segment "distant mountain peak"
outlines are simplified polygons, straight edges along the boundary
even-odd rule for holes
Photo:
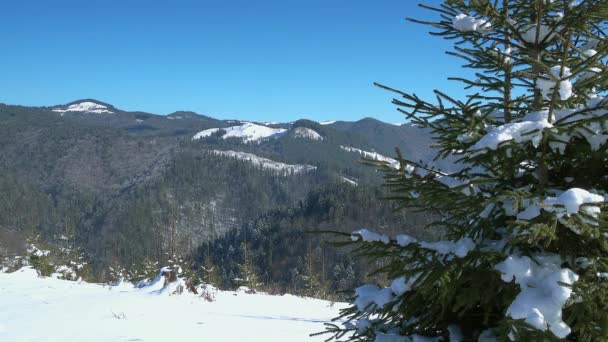
[[[324,125],[330,125],[336,123],[335,119],[334,121],[323,121],[319,122],[319,124]]]
[[[323,138],[319,133],[314,130],[310,128],[304,127],[297,127],[292,130],[292,134],[294,138],[298,138],[312,140],[323,140]]]
[[[177,111],[166,115],[166,118],[172,120],[187,119],[191,119],[214,120],[214,118],[204,115],[191,111]]]
[[[55,106],[52,110],[59,113],[64,114],[67,112],[85,113],[104,114],[114,114],[115,108],[111,105],[97,100],[91,99],[82,99],[60,106]]]

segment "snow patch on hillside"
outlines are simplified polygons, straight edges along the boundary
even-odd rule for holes
[[[269,138],[277,137],[285,133],[288,130],[281,128],[273,128],[255,124],[253,123],[243,123],[245,124],[223,128],[213,128],[201,131],[195,134],[192,139],[195,140],[210,136],[220,130],[224,130],[226,133],[221,136],[225,139],[230,138],[241,138],[243,141],[248,142],[258,141]]]
[[[323,122],[319,122],[319,124],[324,125],[330,125],[336,122],[337,121],[321,121]]]
[[[244,152],[228,150],[229,151],[213,150],[214,154],[247,161],[260,168],[282,173],[295,174],[308,172],[316,170],[315,166],[300,164],[288,164],[261,157],[254,154]]]
[[[61,113],[72,112],[79,112],[101,114],[111,114],[115,113],[111,111],[106,106],[92,102],[86,101],[69,105],[67,108],[57,108],[52,110],[55,112]]]
[[[354,186],[358,186],[358,182],[357,181],[347,177],[343,176],[342,175],[341,180],[346,183]]]
[[[398,161],[392,158],[387,157],[375,152],[372,152],[366,151],[352,147],[346,146],[341,145],[340,148],[345,151],[353,153],[357,153],[361,155],[365,158],[371,159],[379,161],[383,161],[388,163],[391,165],[398,165],[399,163]]]
[[[294,129],[293,130],[293,137],[298,138],[314,140],[323,140],[323,137],[317,132],[309,128],[303,127],[298,127]]]
[[[215,301],[209,302],[202,297],[185,291],[177,296],[164,285],[154,282],[142,288],[136,288],[131,284],[123,282],[118,287],[62,280],[46,277],[38,277],[37,272],[29,267],[13,273],[0,273],[0,341],[172,341],[177,339],[211,341],[323,341],[325,337],[310,338],[309,334],[324,330],[324,323],[339,315],[339,310],[346,306],[342,303],[332,304],[326,301],[289,295],[273,296],[261,293],[253,294],[230,291],[219,291],[210,286],[205,288],[214,293]]]

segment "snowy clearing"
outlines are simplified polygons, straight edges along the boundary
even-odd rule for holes
[[[265,139],[279,136],[286,132],[286,129],[278,128],[273,128],[259,125],[252,123],[245,123],[241,125],[222,128],[226,133],[221,136],[225,139],[230,138],[241,138],[246,142],[259,141]],[[221,128],[212,128],[196,133],[191,140],[195,140],[210,136],[220,130]]]
[[[294,129],[293,130],[293,137],[298,138],[313,140],[323,140],[323,137],[317,132],[309,128],[303,127],[298,127]]]
[[[318,169],[314,166],[303,164],[288,164],[261,157],[254,154],[244,152],[228,150],[229,151],[211,150],[214,154],[236,159],[248,161],[258,167],[268,170],[279,172],[285,172],[289,174],[296,174],[308,172]]]
[[[379,161],[382,161],[387,163],[394,167],[398,168],[399,162],[396,160],[392,158],[387,157],[375,152],[371,152],[362,150],[357,148],[346,146],[342,146],[341,144],[340,148],[345,151],[353,153],[357,153],[363,156],[364,158],[371,159]]]
[[[209,302],[194,294],[169,295],[169,291],[158,290],[158,284],[152,282],[149,286],[137,289],[128,284],[113,287],[37,276],[36,270],[24,268],[14,273],[0,273],[0,341],[170,341],[186,338],[203,341],[324,341],[323,337],[310,338],[309,334],[325,330],[323,323],[331,320],[347,304],[337,303],[332,306],[330,302],[309,298],[302,298],[290,295],[276,296],[228,291],[215,292],[215,302]]]

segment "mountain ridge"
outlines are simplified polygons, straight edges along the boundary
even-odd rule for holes
[[[3,172],[0,176],[0,192],[6,195],[0,201],[0,230],[18,231],[24,235],[41,234],[50,238],[56,234],[70,235],[97,259],[99,269],[114,263],[137,263],[148,257],[161,259],[173,250],[192,251],[203,243],[224,235],[277,208],[295,207],[312,191],[328,188],[332,183],[361,190],[379,185],[381,177],[374,169],[359,163],[361,155],[394,157],[393,147],[430,143],[430,137],[423,134],[415,141],[399,127],[370,118],[353,122],[340,121],[328,124],[303,119],[288,123],[267,124],[236,120],[221,120],[187,111],[178,111],[165,116],[141,112],[125,112],[110,104],[92,99],[84,99],[53,107],[37,107],[0,105],[0,162]],[[220,133],[230,127],[251,127],[255,125],[280,134],[250,141],[236,133],[225,139]],[[220,132],[192,140],[196,133],[210,129]],[[114,114],[79,112],[71,109],[110,110]],[[364,151],[360,154],[344,151],[343,145]],[[349,226],[340,229],[358,229],[349,221]],[[423,150],[422,146],[411,146],[412,150]],[[389,139],[381,134],[396,135]]]

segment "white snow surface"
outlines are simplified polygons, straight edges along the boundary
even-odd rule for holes
[[[293,130],[293,135],[295,138],[299,138],[313,140],[323,140],[323,137],[317,132],[309,128],[303,127],[298,127],[294,129]]]
[[[532,142],[534,146],[538,146],[542,138],[542,130],[546,128],[550,128],[554,126],[545,120],[543,121],[526,121],[510,123],[499,126],[491,130],[472,146],[468,149],[471,151],[476,151],[484,149],[496,150],[502,142],[513,141],[517,143],[523,143],[528,141]]]
[[[254,154],[244,152],[228,150],[229,151],[211,150],[214,154],[251,162],[254,165],[263,169],[279,172],[283,172],[295,174],[308,172],[316,170],[315,166],[300,164],[288,164],[261,157]]]
[[[537,30],[538,32],[538,43],[545,41],[550,41],[555,37],[555,33],[551,31],[550,27],[546,25],[540,25],[540,29],[537,29],[537,24],[529,24],[531,25],[526,25],[520,30],[523,40],[529,43],[537,43]]]
[[[270,138],[277,137],[285,133],[288,130],[281,128],[273,128],[252,123],[245,123],[241,125],[222,128],[226,133],[221,137],[225,139],[230,138],[240,138],[247,142],[259,141]],[[193,136],[192,140],[195,140],[210,136],[220,130],[220,128],[211,128],[197,133]]]
[[[309,298],[303,298],[290,295],[274,296],[263,294],[250,294],[228,291],[216,291],[214,302],[208,302],[195,294],[170,295],[157,281],[141,288],[136,288],[127,283],[114,287],[41,277],[32,268],[24,268],[14,273],[0,273],[0,341],[165,341],[184,340],[217,341],[324,341],[324,336],[313,338],[308,335],[324,330],[324,323],[339,315],[339,310],[347,305],[343,303],[337,303],[332,306],[330,302]]]
[[[351,236],[351,240],[355,241],[359,240],[359,238],[366,242],[381,242],[387,245],[390,241],[390,239],[387,235],[373,232],[366,229],[363,229],[352,232]]]
[[[562,319],[562,309],[573,291],[568,287],[561,285],[561,283],[571,285],[579,279],[578,275],[568,268],[561,268],[562,259],[559,255],[545,253],[534,255],[534,260],[527,256],[512,255],[494,267],[502,273],[501,277],[503,281],[508,282],[514,280],[520,286],[521,290],[507,311],[507,315],[515,319],[522,319],[539,330],[549,330],[559,338],[564,338],[570,333],[571,329]]]
[[[337,121],[321,121],[323,122],[319,122],[319,124],[324,125],[330,125],[335,123]]]
[[[111,111],[105,106],[97,103],[86,101],[81,102],[69,105],[67,108],[57,108],[52,110],[55,112],[61,113],[70,112],[83,112],[87,113],[106,114],[111,114],[115,113]]]
[[[578,188],[572,188],[566,191],[565,191],[556,197],[548,197],[544,200],[545,210],[549,211],[556,212],[557,216],[561,218],[565,215],[569,215],[578,213],[581,205],[586,204],[600,203],[605,201],[604,197],[600,195],[592,193],[586,190]],[[595,217],[600,213],[600,208],[597,206],[584,206],[584,211],[588,214]]]
[[[381,308],[395,298],[390,287],[380,289],[377,285],[366,284],[355,289],[355,293],[357,297],[354,303],[357,307],[359,311],[366,311],[366,309],[371,308],[375,306]]]
[[[551,139],[549,144],[552,149],[564,154],[567,144],[574,138],[584,138],[593,150],[598,150],[608,142],[608,129],[600,122],[592,121],[576,127],[569,132],[556,134],[552,128],[557,127],[564,127],[581,120],[600,117],[608,113],[602,106],[608,99],[600,96],[593,96],[587,100],[586,105],[581,107],[555,110],[550,121],[548,109],[529,113],[518,122],[514,122],[490,128],[486,134],[472,146],[468,150],[477,153],[483,153],[485,149],[496,150],[501,143],[512,141],[519,143],[530,141],[537,148],[542,138],[543,130],[549,129],[549,133],[557,139]]]
[[[452,254],[460,258],[464,258],[471,251],[475,249],[476,245],[472,239],[468,238],[464,238],[456,241],[448,241],[426,242],[420,242],[420,246],[423,248],[430,249],[444,255]]]

